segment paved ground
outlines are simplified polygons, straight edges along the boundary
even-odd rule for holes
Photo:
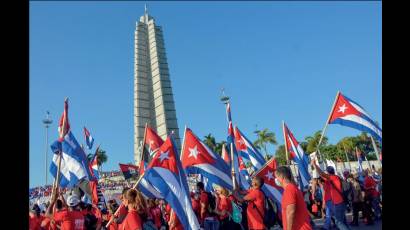
[[[359,226],[357,227],[351,227],[352,230],[381,230],[382,228],[382,221],[376,221],[373,225],[369,226],[365,225],[362,220],[359,219]],[[319,228],[323,225],[324,221],[324,219],[315,219],[314,221],[316,225],[317,228]],[[351,222],[352,218],[352,214],[350,213],[346,215],[347,221],[349,223]]]

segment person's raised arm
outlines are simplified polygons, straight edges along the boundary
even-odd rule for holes
[[[327,179],[325,180],[329,179],[329,175],[323,172],[320,168],[315,162],[316,161],[311,161],[311,164],[322,178]]]
[[[293,227],[294,220],[295,218],[296,208],[296,204],[291,204],[286,207],[286,217],[287,225],[287,229],[292,229]]]
[[[46,214],[47,217],[52,218],[53,210],[55,203],[57,199],[57,195],[55,194],[53,194],[51,198],[51,200],[50,204],[47,209]]]
[[[68,206],[63,195],[63,194],[62,190],[59,194],[60,196],[59,195],[61,202],[62,200],[63,207],[68,208]]]

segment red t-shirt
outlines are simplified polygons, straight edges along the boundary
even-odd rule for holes
[[[331,186],[329,181],[324,181],[323,186],[324,193],[323,198],[324,196],[324,202],[329,201],[327,200],[331,200],[330,189]]]
[[[69,214],[69,218],[71,219],[72,223],[72,230],[85,230],[85,221],[83,213],[80,211],[76,211],[70,211]]]
[[[341,194],[342,190],[342,185],[339,177],[335,175],[329,175],[329,180],[328,180],[330,188],[330,194],[332,202],[335,205],[339,204],[343,202],[343,198]],[[338,192],[339,191],[341,192]]]
[[[200,194],[200,215],[201,221],[202,223],[207,216],[208,218],[208,208],[207,208],[209,203],[208,198],[208,194],[206,192],[202,191]],[[203,214],[201,214],[201,208],[202,204],[204,204],[206,208],[205,209],[205,213]]]
[[[367,192],[373,197],[377,197],[379,196],[379,192],[375,189],[377,185],[376,181],[371,177],[367,176],[366,176],[364,180],[364,187]]]
[[[125,219],[124,220],[122,228],[124,230],[138,230],[142,229],[142,222],[138,213],[136,210],[129,210],[127,215]]]
[[[38,217],[36,215],[32,216],[30,214],[29,219],[29,229],[32,230],[40,230],[40,227],[42,219],[43,219],[42,216]]]
[[[263,219],[264,215],[264,200],[265,198],[263,192],[258,189],[249,189],[247,195],[243,198],[249,201],[247,208],[247,212],[248,228],[251,229],[264,229]]]
[[[171,208],[169,204],[168,203],[165,207],[165,217],[167,222],[171,221],[170,220]]]
[[[231,201],[228,197],[222,196],[220,196],[219,201],[217,207],[217,209],[220,213],[223,209],[224,211],[229,212],[224,214],[226,215],[219,216],[220,221],[221,220],[224,219],[229,216],[227,215],[229,214],[227,213],[233,214],[232,213],[232,205]]]
[[[118,224],[116,223],[114,222],[116,221],[112,221],[108,227],[108,230],[116,230],[120,229],[118,228]],[[111,214],[108,214],[102,217],[107,221],[109,221],[110,220],[112,216]]]
[[[62,227],[59,229],[63,230],[67,230],[72,229],[72,221],[69,216],[69,211],[65,209],[54,213],[53,217],[57,225],[59,225]]]
[[[282,208],[282,212],[283,230],[288,230],[287,225],[286,210],[289,205],[294,204],[296,205],[295,217],[292,228],[291,230],[312,230],[310,223],[310,219],[306,205],[302,194],[295,184],[289,183],[284,189],[281,204]]]
[[[195,199],[195,195],[191,194],[191,201],[193,210],[197,216],[199,216],[200,210],[200,201],[199,199]]]
[[[119,208],[119,212],[118,215],[114,216],[116,217],[120,217],[124,216],[124,217],[128,214],[128,210],[127,207],[125,207],[122,203]],[[124,218],[122,222],[118,224],[118,229],[123,229],[123,226],[122,226],[124,222],[125,218]]]

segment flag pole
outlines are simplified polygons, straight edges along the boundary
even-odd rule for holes
[[[141,163],[141,160],[142,162],[144,158],[143,154],[144,156],[144,150],[146,138],[147,128],[148,124],[146,121],[145,125],[144,134],[143,141],[141,146],[140,157],[140,162],[137,163]]]
[[[285,124],[283,120],[282,119],[282,124],[284,139],[284,143],[286,158],[286,164],[289,165],[290,165],[289,162],[289,158],[287,145],[287,141],[285,133]]]
[[[338,91],[336,96],[331,110],[329,114],[328,118],[324,127],[322,131],[321,136],[317,145],[317,150],[319,150],[319,148],[325,133],[330,120],[332,114],[335,108],[335,105],[340,94],[340,91]],[[320,151],[318,151],[320,155],[321,160],[323,161],[322,155]],[[326,166],[326,163],[325,164]]]
[[[346,149],[344,145],[345,144],[342,144],[343,146],[346,158],[347,162],[348,161],[350,171],[351,173],[352,169],[350,161],[348,157]]]
[[[55,193],[57,189],[58,191],[60,176],[61,161],[62,155],[62,150],[58,155],[58,163],[57,174],[54,183],[55,187],[53,187],[52,196],[52,198]],[[67,119],[66,108],[65,109],[66,101],[68,104],[68,99],[66,96],[64,102],[64,113],[63,111],[64,117],[62,127],[62,132],[61,132],[64,136],[65,130],[65,124]],[[64,137],[65,136],[61,137],[64,138]]]
[[[234,156],[233,147],[233,143],[230,144],[231,160],[231,166],[232,178],[233,186],[233,190],[236,190],[236,179],[235,175],[234,162]]]
[[[381,167],[382,164],[380,160],[379,150],[372,135],[370,135],[370,136],[372,143],[374,149],[376,154],[377,159]]]
[[[184,126],[184,131],[182,144],[180,156],[180,160],[182,161],[182,156],[184,152],[185,148],[185,139],[187,127],[187,125]]]

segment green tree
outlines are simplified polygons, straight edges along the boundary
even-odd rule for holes
[[[313,136],[309,136],[305,137],[305,140],[307,144],[306,147],[306,153],[309,154],[314,152],[317,150],[317,146],[319,142],[321,136],[321,132],[320,130],[316,132],[315,132]],[[319,150],[322,152],[323,150],[322,148],[327,145],[328,141],[328,139],[325,135],[322,140],[321,145]]]
[[[260,150],[261,149],[263,149],[265,153],[265,155],[268,155],[267,147],[267,143],[268,144],[278,145],[277,144],[276,138],[274,133],[269,131],[267,128],[264,128],[266,129],[254,131],[257,135],[257,140],[254,141],[254,146]]]
[[[353,137],[345,137],[341,139],[336,145],[339,151],[344,155],[342,158],[342,159],[350,161],[354,161],[355,160],[354,151],[356,145],[355,142],[355,138]],[[350,159],[346,159],[346,154],[347,156]]]
[[[216,143],[215,138],[211,135],[213,134],[209,134],[205,136],[204,135],[204,140],[203,140],[206,145],[213,151],[216,152]]]
[[[222,155],[222,147],[225,143],[226,146],[226,141],[223,141],[216,143],[215,152],[219,154],[220,155]]]
[[[332,160],[336,162],[338,158],[339,159],[344,159],[344,153],[339,150],[336,145],[331,144],[323,146],[323,150],[321,147],[321,152],[324,158]]]
[[[102,168],[102,164],[107,162],[108,160],[108,156],[106,155],[106,151],[100,148],[99,148],[97,152],[97,164],[100,169],[101,172]],[[90,152],[87,156],[88,161],[90,162],[94,156],[95,155],[91,153]]]
[[[286,153],[284,145],[282,144],[283,145],[279,145],[275,152],[275,158],[279,166],[280,165],[286,165],[287,161],[286,163]]]

